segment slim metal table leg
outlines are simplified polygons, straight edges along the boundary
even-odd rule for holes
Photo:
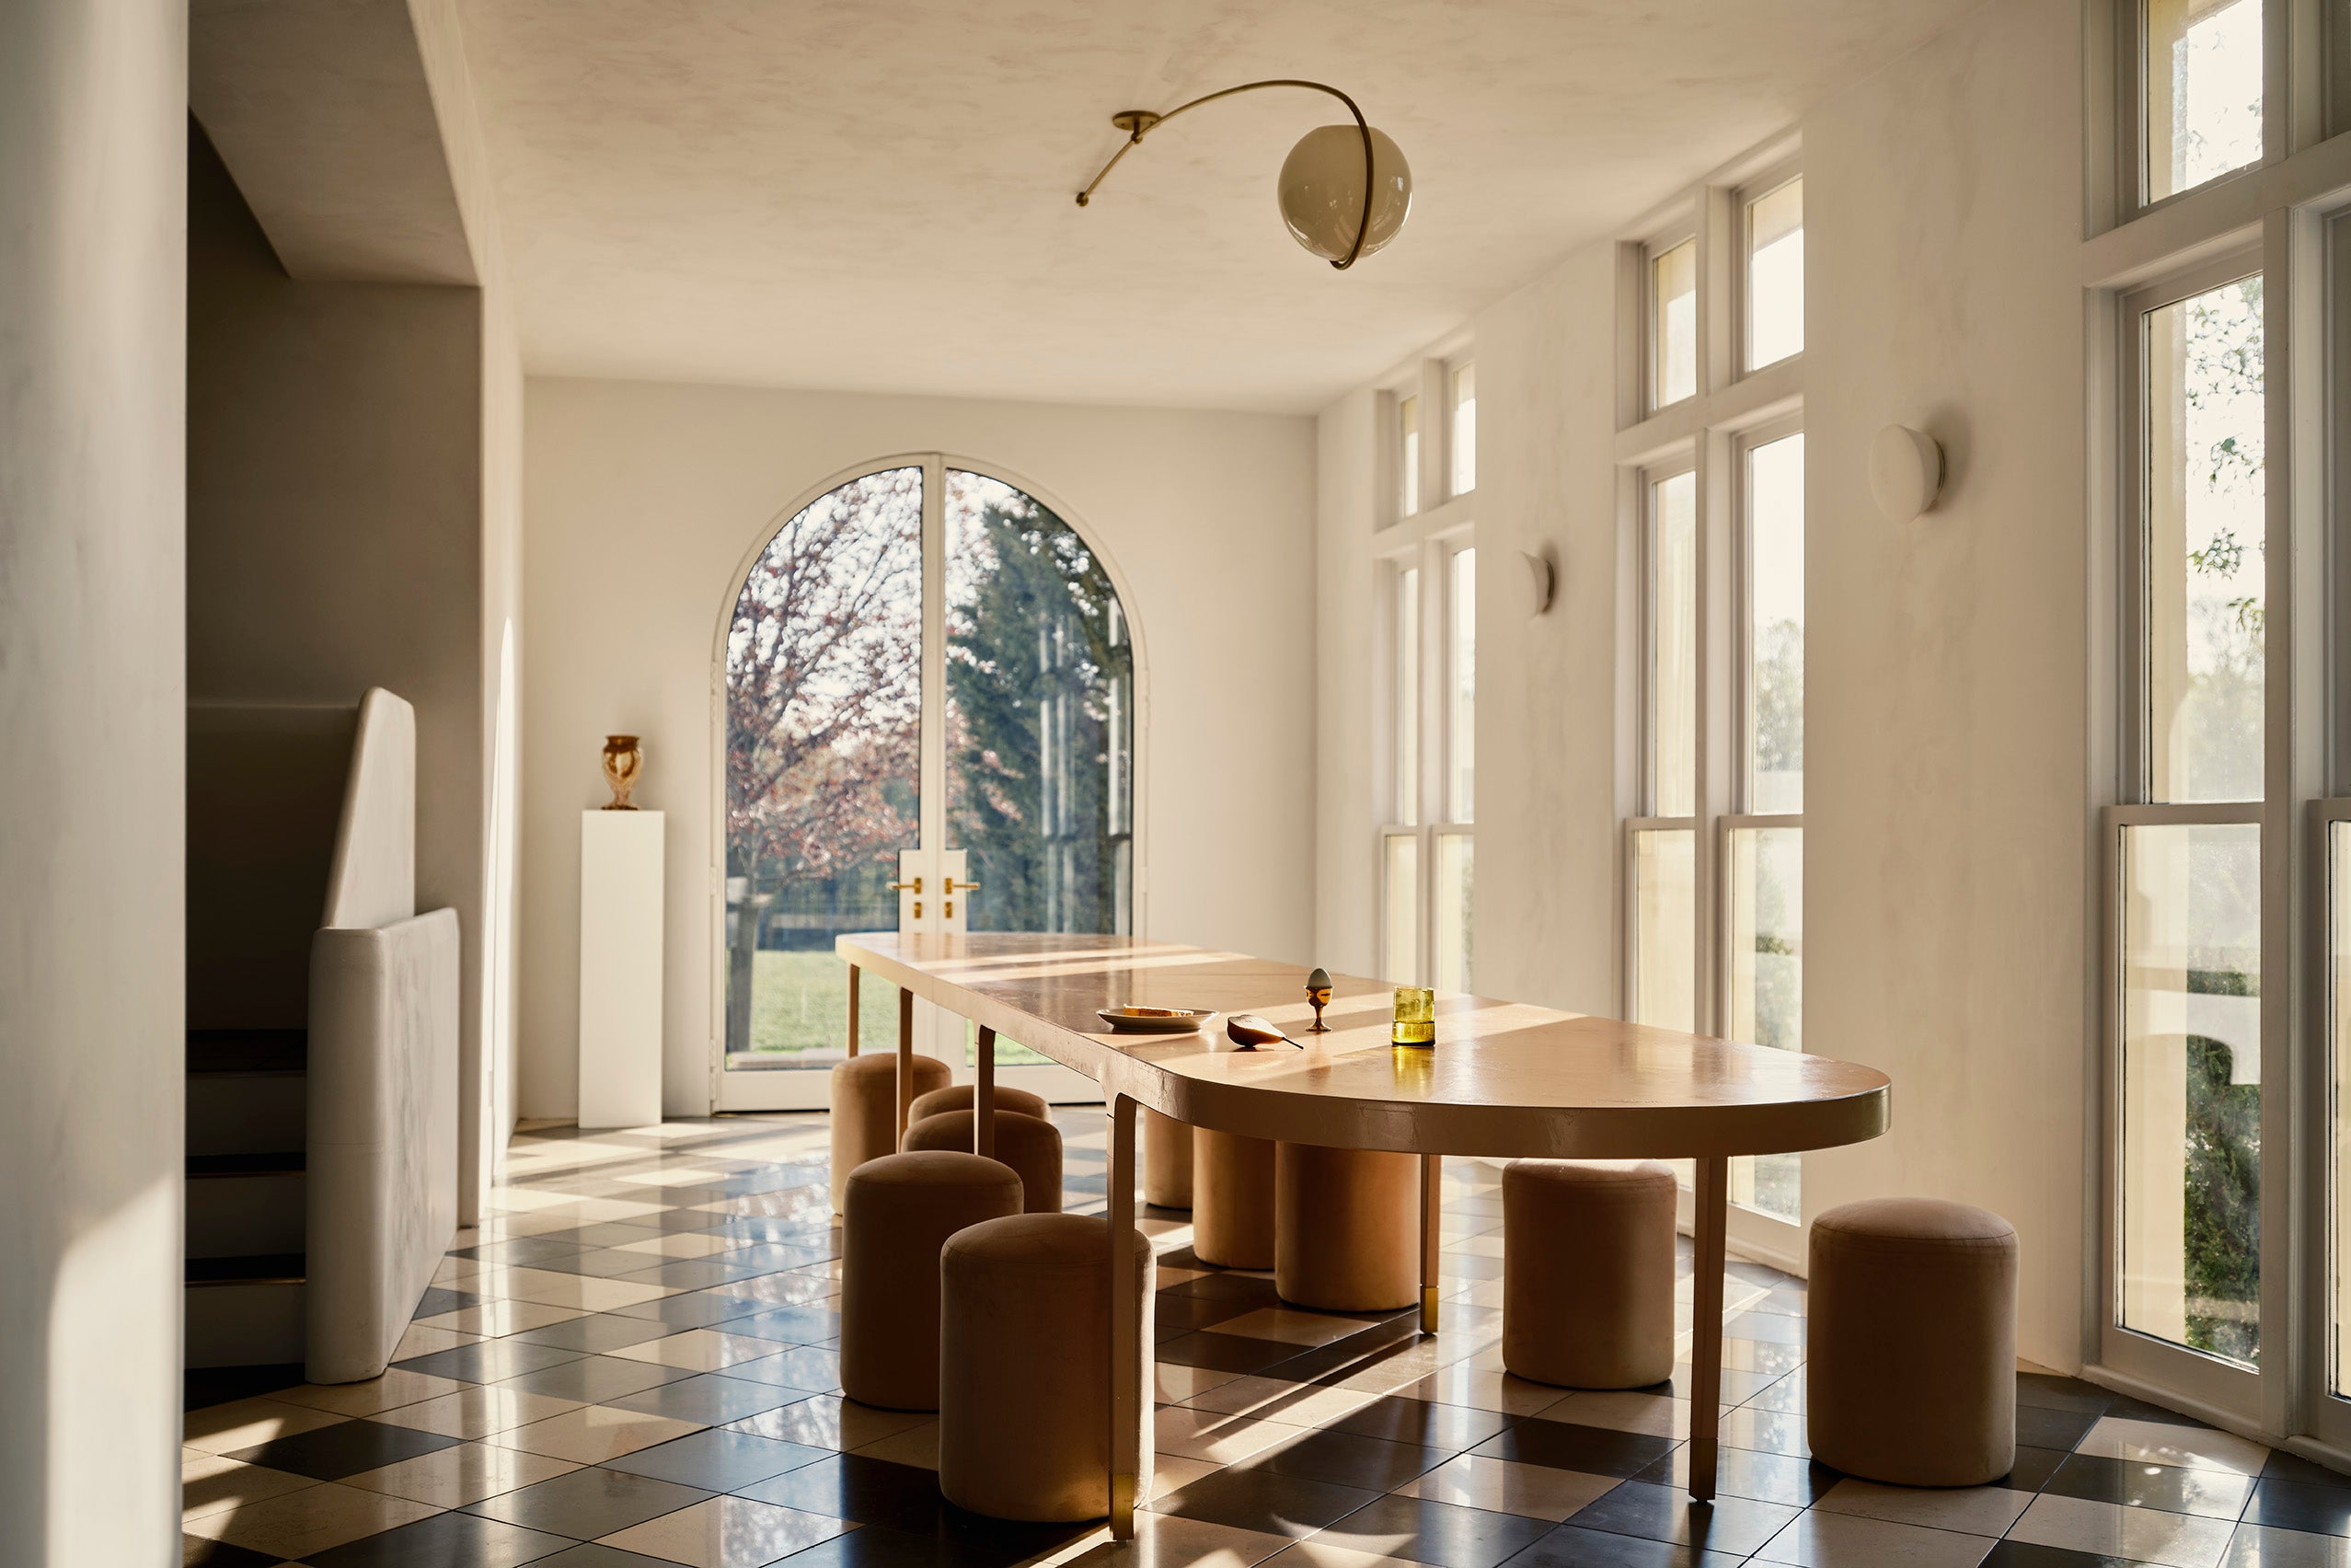
[[[1133,1292],[1136,1101],[1129,1096],[1113,1092],[1109,1110],[1109,1151],[1106,1213],[1109,1245],[1109,1524],[1113,1539],[1132,1540],[1143,1464],[1140,1399],[1145,1373],[1137,1302]]]
[[[1421,1329],[1425,1333],[1438,1332],[1442,1228],[1442,1156],[1429,1155],[1421,1159]]]
[[[893,1147],[902,1147],[909,1120],[913,1091],[914,1028],[913,1023],[914,996],[902,986],[898,995],[898,1035],[896,1089],[896,1138]]]
[[[1693,1334],[1688,1493],[1695,1501],[1710,1501],[1715,1498],[1723,1322],[1723,1289],[1727,1231],[1727,1159],[1717,1156],[1699,1159],[1695,1163]]]
[[[974,1107],[974,1152],[984,1157],[993,1157],[993,1141],[995,1030],[980,1025],[976,1031]]]

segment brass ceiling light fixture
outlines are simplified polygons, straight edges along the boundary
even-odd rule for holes
[[[1153,130],[1192,109],[1235,95],[1265,88],[1292,87],[1322,92],[1342,101],[1354,118],[1354,125],[1326,125],[1307,133],[1285,157],[1277,183],[1277,200],[1285,225],[1300,245],[1341,271],[1385,247],[1400,232],[1409,210],[1412,191],[1411,169],[1397,144],[1384,133],[1370,127],[1350,95],[1325,84],[1299,79],[1272,79],[1243,84],[1191,100],[1163,114],[1133,109],[1113,114],[1112,123],[1129,137],[1075,200],[1083,208],[1112,168]]]

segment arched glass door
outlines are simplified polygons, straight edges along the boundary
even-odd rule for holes
[[[719,1109],[785,1108],[825,1103],[824,1072],[847,1050],[847,969],[832,952],[836,934],[871,929],[1123,932],[1132,929],[1135,669],[1129,622],[1101,559],[1070,525],[1016,486],[935,457],[878,468],[841,484],[784,520],[750,565],[732,608],[719,676],[726,770],[724,1033]],[[1083,1080],[1005,1041],[997,1057],[1011,1081],[1069,1099],[1084,1092]],[[917,1004],[917,1045],[967,1074],[970,1050],[962,1023]],[[895,1039],[895,992],[870,979],[860,995],[860,1043],[887,1049]]]

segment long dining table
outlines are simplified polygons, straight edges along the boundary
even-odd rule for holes
[[[1716,1479],[1730,1159],[1850,1145],[1881,1136],[1890,1124],[1890,1080],[1875,1069],[1838,1060],[1464,994],[1438,991],[1433,1046],[1391,1044],[1392,984],[1335,974],[1323,1032],[1312,1032],[1304,967],[1229,952],[1118,936],[1009,933],[840,935],[835,949],[849,966],[849,1052],[857,1053],[859,977],[868,973],[897,986],[898,1121],[902,1139],[912,1097],[913,1001],[917,997],[974,1023],[974,1152],[991,1152],[995,1037],[1001,1034],[1099,1083],[1108,1113],[1107,1264],[1114,1280],[1135,1220],[1135,1110],[1147,1107],[1190,1124],[1248,1136],[1420,1155],[1421,1328],[1438,1332],[1442,1158],[1690,1159],[1695,1170],[1692,1377],[1688,1491],[1694,1500],[1711,1500]],[[1137,1302],[1130,1291],[1110,1290],[1110,1524],[1115,1539],[1131,1539],[1146,1459],[1141,1389],[1147,1386]],[[1294,1043],[1246,1050],[1226,1037],[1220,1018],[1204,1033],[1157,1035],[1113,1032],[1099,1013],[1125,1006],[1254,1013],[1280,1026]]]

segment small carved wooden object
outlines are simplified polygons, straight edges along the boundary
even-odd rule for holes
[[[613,792],[613,801],[601,809],[611,811],[633,811],[639,809],[632,804],[629,798],[642,766],[642,751],[639,736],[630,735],[609,735],[606,739],[602,755],[603,773]]]

